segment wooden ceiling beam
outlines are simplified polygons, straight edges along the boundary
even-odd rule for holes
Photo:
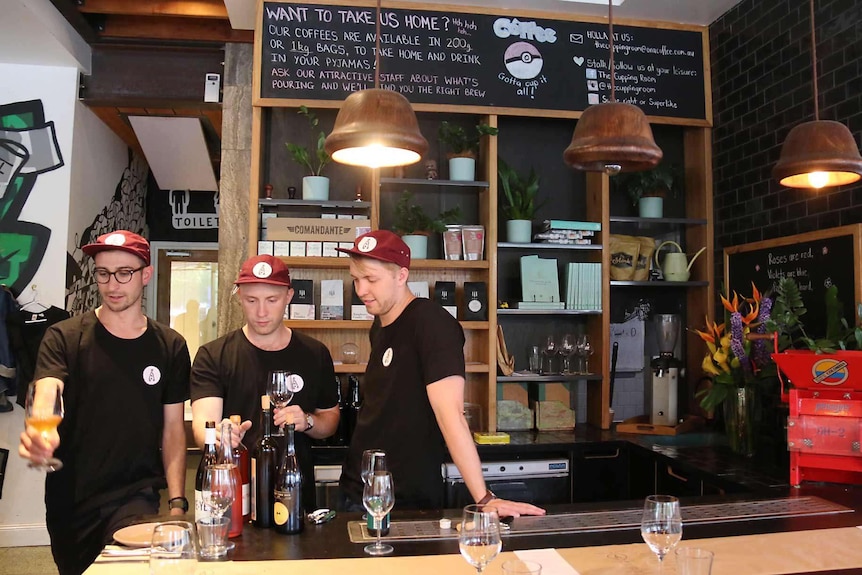
[[[205,19],[228,19],[228,14],[223,0],[84,0],[78,8],[81,13],[94,14],[145,16],[192,17]]]
[[[173,17],[145,18],[121,15],[111,15],[106,18],[104,28],[99,34],[101,39],[110,38],[139,39],[173,41],[187,41],[229,43],[254,43],[253,31],[247,30],[234,30],[228,21]]]
[[[143,155],[143,150],[133,130],[126,119],[128,112],[124,113],[118,108],[111,106],[91,106],[90,110],[98,117],[131,148],[137,152]]]

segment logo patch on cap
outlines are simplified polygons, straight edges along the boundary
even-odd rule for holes
[[[108,245],[121,246],[125,244],[126,239],[123,234],[116,233],[109,235],[106,239],[105,237],[104,243]]]
[[[377,244],[377,240],[373,237],[365,237],[360,240],[356,247],[361,252],[367,253],[372,251],[376,248]]]
[[[253,266],[252,272],[255,277],[263,279],[268,277],[272,274],[273,270],[269,264],[265,262],[259,262]]]

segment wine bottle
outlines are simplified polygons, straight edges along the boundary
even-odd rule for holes
[[[250,489],[251,491],[249,452],[246,446],[240,441],[236,449],[234,449],[234,457],[239,468],[242,485],[242,510],[243,522],[249,522],[251,519],[251,498]],[[240,415],[230,415],[230,422],[239,429],[242,420]]]
[[[239,467],[237,466],[233,448],[231,442],[231,432],[232,426],[229,421],[222,424],[220,444],[218,454],[217,464],[229,465],[232,466],[232,474],[234,478],[234,490],[233,500],[230,507],[224,514],[230,518],[230,524],[228,536],[231,538],[236,537],[242,534],[243,527],[242,512],[242,484]]]
[[[301,532],[303,528],[302,489],[302,477],[296,456],[294,439],[295,431],[295,425],[291,424],[286,426],[286,443],[282,460],[278,470],[274,493],[274,511],[273,515],[276,531],[283,534],[293,534]]]
[[[330,444],[337,446],[346,445],[346,440],[345,429],[346,425],[345,418],[345,408],[342,394],[340,377],[336,375],[335,378],[335,385],[337,397],[337,404],[339,411],[339,422],[336,431],[330,439]]]
[[[207,421],[205,424],[205,437],[203,454],[198,467],[195,479],[194,504],[195,521],[206,518],[210,516],[210,512],[204,505],[202,493],[202,487],[205,470],[207,466],[213,465],[217,462],[215,421]]]
[[[353,433],[358,421],[358,418],[362,403],[360,391],[359,379],[353,375],[349,375],[349,381],[350,397],[348,405],[348,426],[347,433],[352,438]]]
[[[272,436],[272,417],[270,407],[270,399],[268,395],[262,395],[261,400],[262,413],[261,418],[262,436],[255,446],[251,460],[251,473],[252,489],[251,493],[253,501],[252,514],[252,520],[255,525],[262,528],[268,528],[273,527],[274,495],[274,484],[277,460],[277,445]]]

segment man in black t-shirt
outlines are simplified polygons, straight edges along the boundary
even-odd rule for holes
[[[363,450],[377,448],[387,452],[387,466],[394,478],[396,507],[401,508],[440,509],[444,503],[441,470],[446,448],[461,473],[474,500],[482,504],[492,502],[502,516],[542,515],[545,511],[530,504],[498,499],[485,485],[477,452],[464,415],[465,361],[463,351],[465,339],[461,325],[436,303],[424,298],[415,298],[408,287],[410,252],[406,244],[390,231],[376,230],[359,237],[352,248],[339,250],[351,255],[350,270],[356,293],[375,318],[370,334],[371,352],[364,379],[365,395],[339,483],[348,507],[356,507],[362,500],[361,464]]]
[[[64,463],[61,469],[46,475],[46,519],[54,559],[61,575],[79,575],[92,563],[117,529],[135,522],[140,516],[159,513],[159,489],[168,487],[170,515],[183,515],[189,506],[184,496],[186,446],[182,404],[188,398],[189,356],[185,340],[173,330],[148,319],[141,308],[143,288],[153,278],[148,241],[137,234],[123,230],[101,235],[97,241],[81,248],[96,261],[94,273],[103,304],[94,311],[51,325],[41,343],[34,375],[37,392],[55,384],[62,392],[66,413],[57,430],[44,436],[30,425],[21,435],[19,454],[37,464],[54,455]]]
[[[311,439],[327,438],[335,432],[339,419],[334,368],[330,353],[320,341],[286,327],[283,320],[284,312],[293,295],[288,267],[279,259],[265,254],[251,258],[242,264],[236,286],[246,322],[243,327],[201,347],[196,355],[191,376],[193,427],[196,443],[203,446],[205,421],[221,421],[230,415],[239,414],[243,421],[239,429],[233,428],[232,442],[237,445],[241,438],[248,449],[252,450],[260,437],[260,396],[268,394],[268,372],[275,370],[287,370],[294,374],[294,381],[302,381],[302,388],[295,392],[289,406],[273,411],[275,425],[296,424],[296,450],[306,487],[303,491],[303,503],[307,510],[315,506],[313,483],[313,464],[310,451]]]

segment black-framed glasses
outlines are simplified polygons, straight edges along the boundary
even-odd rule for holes
[[[112,275],[118,283],[125,284],[130,282],[135,272],[143,270],[146,266],[142,266],[135,269],[122,269],[112,272],[102,268],[95,269],[94,274],[97,283],[102,284],[108,284]]]

